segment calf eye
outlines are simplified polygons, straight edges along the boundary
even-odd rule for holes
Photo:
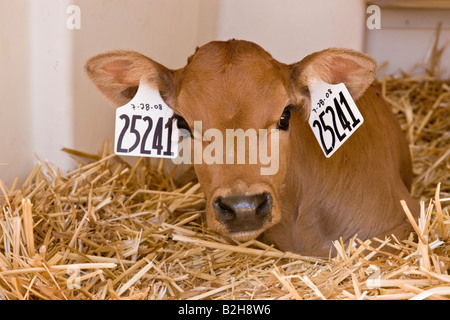
[[[192,138],[192,133],[190,128],[185,119],[182,117],[178,115],[174,114],[173,117],[174,121],[175,119],[177,124],[178,129],[182,129],[188,131],[189,134]]]
[[[293,106],[289,105],[284,110],[277,125],[277,129],[284,130],[288,130],[291,117],[291,115],[290,108]]]

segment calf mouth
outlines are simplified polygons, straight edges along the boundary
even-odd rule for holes
[[[267,229],[264,228],[257,230],[242,231],[230,232],[226,235],[233,240],[243,242],[253,240],[260,236],[260,235]]]

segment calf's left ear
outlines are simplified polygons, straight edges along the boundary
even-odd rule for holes
[[[306,57],[302,60],[289,66],[290,68],[291,83],[293,87],[294,95],[303,100],[305,99],[309,100],[309,96],[308,85],[312,79],[318,78],[325,82],[332,84],[344,83],[355,101],[360,98],[375,78],[377,66],[376,61],[371,57],[360,52],[349,49],[330,48],[319,52],[314,53]]]

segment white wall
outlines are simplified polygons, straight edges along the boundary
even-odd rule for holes
[[[73,163],[69,157],[61,157],[61,149],[70,144],[74,137],[73,127],[74,99],[73,101],[74,81],[72,69],[73,54],[71,36],[72,31],[66,28],[66,8],[71,4],[70,0],[60,0],[56,1],[31,1],[28,7],[30,47],[29,61],[30,65],[28,77],[30,81],[30,87],[28,92],[22,92],[29,95],[31,109],[29,114],[31,142],[29,152],[36,153],[41,157],[43,161],[48,161],[59,167],[67,168]]]
[[[310,53],[332,47],[346,47],[362,51],[365,26],[365,3],[361,0],[238,0],[220,0],[219,5],[220,14],[218,18],[217,36],[218,40],[226,40],[233,37],[250,40],[259,44],[267,50],[277,59],[286,63],[296,62]]]
[[[101,149],[106,138],[113,142],[113,110],[88,80],[82,68],[89,57],[104,51],[122,48],[137,50],[172,68],[181,68],[197,46],[216,39],[222,40],[237,38],[255,41],[267,49],[278,60],[288,63],[299,60],[311,52],[333,46],[362,49],[366,14],[363,0],[120,0],[0,0],[0,142],[0,179],[10,185],[16,176],[22,183],[36,162],[34,152],[64,172],[73,166],[72,160],[59,150],[64,147],[95,153]],[[69,30],[65,22],[69,16],[66,12],[67,7],[73,4],[81,8],[81,30]]]
[[[439,48],[446,45],[447,48],[441,58],[440,70],[442,71],[441,78],[450,78],[450,8],[442,8],[438,9],[434,8],[419,9],[415,8],[381,7],[381,29],[366,30],[366,38],[365,51],[373,56],[378,60],[380,65],[385,62],[389,64],[380,71],[380,75],[400,74],[400,70],[404,71],[411,75],[423,74],[425,67],[429,65],[430,50],[432,48],[438,23],[442,23],[439,41]],[[418,65],[419,62],[424,64]]]
[[[31,87],[30,74],[31,63],[30,58],[30,35],[29,31],[30,19],[28,12],[29,0],[0,1],[0,123],[0,178],[9,182],[17,175],[24,176],[26,171],[33,165],[32,154],[32,142],[30,113],[32,109],[30,91]]]

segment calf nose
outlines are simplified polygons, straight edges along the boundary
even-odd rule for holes
[[[213,204],[217,219],[226,224],[232,232],[247,231],[260,228],[263,226],[263,222],[270,216],[272,209],[272,196],[268,192],[252,195],[222,197],[220,196],[216,198]]]

